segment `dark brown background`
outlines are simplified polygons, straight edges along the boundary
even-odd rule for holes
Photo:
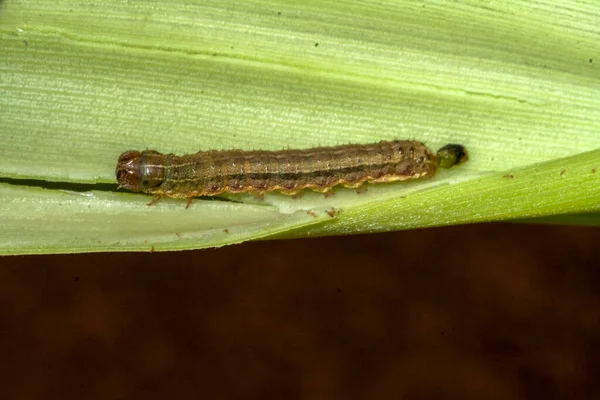
[[[348,237],[250,243],[214,250],[152,254],[107,254],[0,258],[0,399],[74,398],[89,399],[162,398],[284,398],[297,399],[340,398],[470,398],[511,399],[598,398],[600,380],[600,230],[591,228],[497,224],[446,228]]]

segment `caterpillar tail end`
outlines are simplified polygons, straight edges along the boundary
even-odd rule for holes
[[[438,150],[436,157],[439,167],[444,168],[450,168],[456,165],[464,163],[468,160],[468,154],[464,146],[457,144],[447,144]]]

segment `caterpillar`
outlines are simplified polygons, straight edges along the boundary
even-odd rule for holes
[[[138,151],[132,150],[122,153],[117,161],[116,178],[120,188],[155,195],[149,205],[164,197],[188,199],[188,207],[193,197],[202,196],[213,196],[223,193],[251,193],[261,197],[266,192],[277,191],[287,195],[295,195],[305,189],[326,193],[339,185],[350,188],[358,188],[366,182],[379,183],[416,179],[433,176],[439,167],[448,168],[467,161],[468,156],[464,146],[457,144],[448,144],[434,153],[422,142],[407,140],[395,140],[369,144],[354,144],[304,149],[291,149],[276,151],[211,150],[180,156],[172,154],[163,154],[153,150]]]

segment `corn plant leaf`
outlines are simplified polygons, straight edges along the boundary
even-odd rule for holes
[[[0,254],[185,249],[218,246],[252,239],[357,233],[486,221],[531,220],[597,225],[600,156],[600,51],[600,3],[593,1],[536,1],[512,0],[491,3],[468,0],[449,2],[394,0],[377,1],[322,1],[100,0],[93,2],[30,0],[0,0],[0,140]],[[273,193],[260,202],[248,194],[196,200],[185,210],[185,201],[163,200],[148,208],[146,195],[118,192],[113,172],[119,154],[129,149],[149,149],[180,154],[212,149],[266,149],[299,148],[408,138],[423,141],[434,150],[447,143],[461,143],[469,149],[470,161],[422,182],[369,185],[366,194],[342,188],[330,197],[308,192],[297,200]]]

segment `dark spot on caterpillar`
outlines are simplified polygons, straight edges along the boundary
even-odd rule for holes
[[[511,174],[506,174],[502,176],[504,177],[502,178],[512,179],[515,177]]]
[[[240,190],[242,187],[239,181],[231,181],[227,183],[227,187],[228,187],[232,190]]]
[[[591,58],[589,58],[589,63],[592,63],[593,61],[593,59]]]
[[[307,209],[306,214],[314,217],[317,217],[316,213],[312,212],[314,211],[308,210]]]
[[[261,182],[254,184],[254,188],[258,190],[264,190],[268,188],[268,186],[264,183]]]
[[[317,43],[314,44],[315,47],[318,47],[319,45],[318,41]]]
[[[409,176],[413,176],[415,173],[415,171],[408,166],[408,167],[405,168],[404,171],[401,172],[402,175]]]
[[[565,174],[566,170],[567,169],[563,169],[560,173],[560,176],[563,176]]]
[[[229,233],[229,230],[227,229],[223,229],[224,234],[225,233]]]
[[[596,173],[596,168],[593,168],[592,171],[592,173]]]

